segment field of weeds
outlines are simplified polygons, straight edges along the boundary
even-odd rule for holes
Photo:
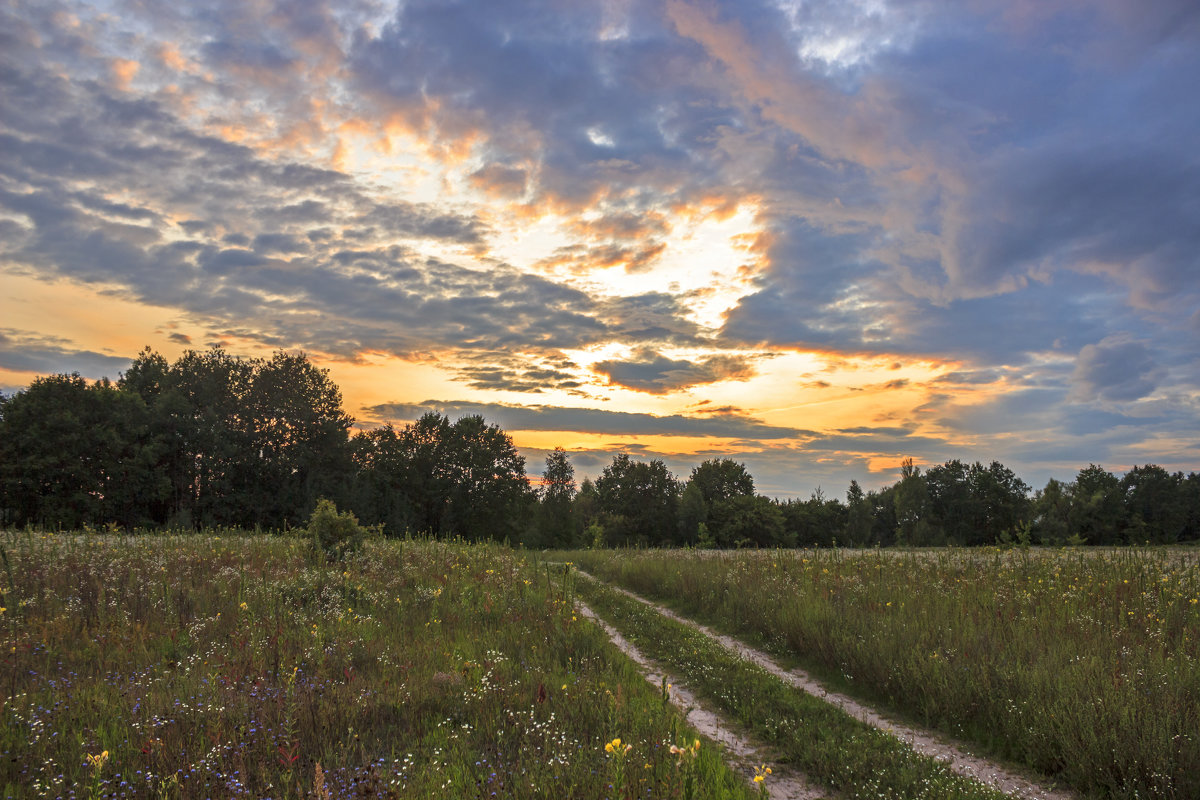
[[[1059,780],[1090,796],[1108,798],[1200,798],[1200,553],[1193,550],[1148,548],[1092,552],[1079,550],[783,551],[712,555],[674,551],[614,552],[592,551],[569,554],[582,568],[797,662],[841,689]]]
[[[643,681],[596,626],[577,618],[559,583],[502,547],[428,542],[373,542],[340,565],[313,565],[301,540],[261,536],[181,536],[49,535],[9,532],[0,535],[4,570],[0,578],[0,783],[5,797],[577,797],[751,797],[746,780],[725,768],[714,746],[700,746],[659,692]]]

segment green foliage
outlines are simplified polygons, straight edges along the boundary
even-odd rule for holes
[[[360,550],[370,531],[359,524],[355,516],[350,512],[339,513],[334,503],[328,499],[320,498],[308,521],[307,532],[310,539],[311,553],[314,558],[338,562],[345,560],[347,556]]]
[[[677,512],[681,486],[660,459],[647,462],[635,461],[626,454],[618,454],[595,482],[598,508],[610,545],[643,545],[670,542],[677,533]]]
[[[596,549],[604,547],[606,543],[605,538],[605,529],[599,522],[593,521],[584,531],[585,540],[591,548]]]
[[[710,512],[711,534],[719,547],[768,547],[787,546],[795,541],[786,536],[783,515],[778,506],[766,498],[754,495],[739,495],[715,502]]]
[[[466,416],[454,422],[435,412],[429,412],[398,432],[390,426],[356,435],[353,444],[360,510],[365,519],[386,525],[392,535],[408,531],[445,537],[460,536],[470,540],[519,541],[524,533],[536,500],[526,478],[524,457],[518,453],[510,437],[496,425],[486,423],[481,416]]]
[[[695,481],[689,481],[683,491],[680,500],[678,513],[679,535],[679,540],[683,545],[696,544],[700,536],[701,528],[707,534],[708,507],[701,489]]]
[[[688,483],[698,488],[706,504],[710,505],[716,502],[728,500],[740,496],[752,496],[755,492],[753,479],[743,464],[728,458],[706,460],[692,470]]]
[[[571,506],[576,493],[574,478],[574,470],[566,453],[562,448],[556,448],[547,457],[540,490],[540,501],[537,520],[538,536],[538,545],[542,547],[567,548],[575,545],[575,525]]]

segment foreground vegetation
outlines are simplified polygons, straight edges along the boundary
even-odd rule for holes
[[[578,582],[579,593],[598,612],[647,655],[655,659],[729,719],[735,719],[778,752],[780,762],[792,764],[813,781],[822,783],[849,800],[874,800],[881,797],[901,797],[913,800],[1004,800],[1005,794],[957,774],[932,758],[916,754],[907,744],[874,728],[821,699],[795,689],[762,668],[736,656],[704,634],[665,617],[637,601],[597,583],[587,580]]]
[[[989,549],[924,551],[766,551],[736,554],[586,551],[567,555],[585,569],[800,663],[839,688],[883,705],[1064,782],[1092,796],[1110,798],[1196,798],[1200,790],[1200,552],[1168,549],[1066,550]]]
[[[432,542],[368,541],[340,563],[327,559],[306,539],[239,535],[141,536],[3,532],[0,608],[0,786],[5,797],[543,797],[612,798],[653,797],[751,797],[745,779],[726,770],[712,744],[694,748],[694,734],[594,625],[575,618],[570,597],[505,547]]]

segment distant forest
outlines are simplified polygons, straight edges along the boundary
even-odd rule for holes
[[[817,492],[807,500],[774,500],[759,495],[745,466],[728,458],[704,461],[682,481],[661,460],[641,461],[618,454],[596,479],[577,482],[567,453],[558,448],[547,457],[543,473],[531,481],[510,436],[478,415],[452,420],[431,411],[412,424],[354,432],[338,387],[303,355],[278,352],[268,359],[234,357],[220,349],[187,352],[172,363],[147,347],[117,381],[88,382],[77,374],[39,377],[26,389],[0,399],[0,524],[12,527],[146,529],[188,529],[223,526],[277,530],[303,525],[321,497],[386,533],[503,540],[532,547],[641,546],[753,547],[915,545],[1175,543],[1200,540],[1200,474],[1173,473],[1154,465],[1137,466],[1121,477],[1089,464],[1068,484],[1053,479],[1036,492],[1003,464],[955,461],[921,470],[906,460],[900,481],[879,491],[864,491],[852,480],[844,500]]]

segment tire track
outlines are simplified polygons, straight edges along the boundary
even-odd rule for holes
[[[1069,791],[1044,786],[1000,764],[970,753],[964,747],[930,731],[896,722],[846,695],[832,691],[801,669],[787,670],[767,655],[730,636],[725,635],[615,584],[600,579],[575,566],[578,573],[651,608],[669,619],[687,626],[718,642],[726,649],[759,666],[792,686],[838,707],[848,714],[900,740],[917,752],[935,759],[957,773],[999,790],[1019,800],[1077,800],[1077,795]]]
[[[694,695],[663,672],[620,633],[577,598],[575,604],[581,614],[602,628],[615,646],[637,664],[646,680],[656,686],[662,686],[664,679],[669,686],[669,700],[684,713],[687,722],[702,734],[722,745],[735,768],[750,782],[755,766],[768,760],[763,749],[733,730],[725,720],[700,704]],[[819,800],[827,796],[823,790],[816,788],[802,776],[792,771],[781,768],[775,770],[765,785],[768,796],[774,800]]]

